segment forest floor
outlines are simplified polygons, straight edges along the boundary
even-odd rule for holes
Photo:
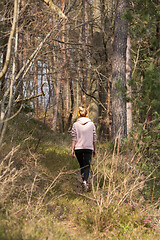
[[[141,240],[160,239],[160,214],[158,198],[159,190],[154,186],[154,194],[148,187],[144,197],[143,190],[148,180],[148,176],[140,175],[136,175],[133,171],[124,171],[122,162],[125,162],[128,156],[122,155],[116,155],[116,159],[121,162],[121,166],[113,156],[113,149],[107,144],[98,144],[98,149],[97,156],[93,159],[90,180],[90,192],[82,192],[80,172],[78,164],[76,159],[71,158],[71,135],[54,133],[50,128],[42,122],[27,116],[20,114],[17,118],[12,120],[8,127],[6,138],[0,150],[1,165],[0,168],[1,173],[0,180],[1,187],[0,192],[0,240],[7,240],[74,240],[91,239],[95,240],[106,239],[133,239]]]

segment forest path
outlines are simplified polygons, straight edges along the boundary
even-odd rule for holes
[[[48,139],[48,141],[43,142],[43,147],[40,148],[40,152],[43,153],[44,157],[42,160],[42,165],[46,167],[50,173],[54,180],[58,175],[56,187],[58,192],[60,192],[63,194],[71,195],[77,197],[77,194],[82,194],[81,178],[80,173],[79,165],[77,159],[71,157],[70,149],[71,147],[71,136],[69,135],[64,135],[64,138],[63,136],[57,137],[56,135],[57,141],[53,137],[52,139]]]

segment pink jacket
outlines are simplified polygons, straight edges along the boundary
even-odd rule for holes
[[[78,118],[76,122],[73,124],[72,131],[72,141],[76,141],[75,150],[78,149],[89,149],[93,150],[93,142],[96,142],[96,129],[94,123],[87,117],[80,117],[82,118]]]

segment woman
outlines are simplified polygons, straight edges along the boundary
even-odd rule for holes
[[[83,182],[82,185],[84,190],[88,192],[88,183],[87,183],[89,175],[90,169],[90,165],[92,157],[92,151],[94,157],[96,153],[96,129],[94,124],[88,117],[88,111],[86,108],[80,107],[78,111],[78,115],[79,117],[75,123],[73,124],[72,131],[72,156],[74,159],[74,153],[75,153],[81,169],[81,174]]]

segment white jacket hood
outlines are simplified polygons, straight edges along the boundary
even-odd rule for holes
[[[92,122],[91,121],[88,117],[81,117],[77,119],[77,122],[81,124],[82,125],[84,125],[88,123],[88,122]]]

